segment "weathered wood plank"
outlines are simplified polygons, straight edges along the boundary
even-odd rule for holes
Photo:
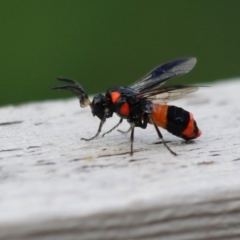
[[[164,137],[172,149],[178,153],[177,157],[172,156],[161,144],[152,144],[159,141],[153,127],[149,126],[146,130],[136,129],[134,148],[135,152],[133,156],[129,156],[129,137],[115,131],[103,138],[99,138],[91,142],[83,142],[80,138],[95,135],[99,122],[97,118],[93,118],[89,109],[80,109],[75,98],[65,101],[50,101],[13,106],[7,106],[0,109],[0,239],[149,239],[189,240],[198,239],[233,239],[240,239],[240,143],[239,139],[240,121],[239,101],[240,81],[238,80],[215,84],[211,87],[203,88],[197,93],[173,103],[193,112],[199,126],[203,133],[201,137],[190,144],[185,144],[181,140],[163,131]],[[107,121],[103,131],[110,129],[119,119],[115,116]],[[128,124],[124,123],[121,129],[128,129]]]

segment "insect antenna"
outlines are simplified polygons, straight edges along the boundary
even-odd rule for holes
[[[71,79],[59,77],[57,78],[60,82],[61,81],[68,83],[68,85],[57,86],[50,88],[53,90],[58,90],[65,89],[69,90],[75,95],[79,98],[80,104],[80,105],[82,108],[86,107],[90,105],[91,107],[91,101],[90,101],[86,92],[82,86],[76,81]]]

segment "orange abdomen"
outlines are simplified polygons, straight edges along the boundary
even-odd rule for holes
[[[157,125],[165,129],[166,129],[167,123],[168,122],[167,117],[168,107],[169,107],[168,105],[154,104],[153,107],[151,114],[155,121]],[[150,119],[149,123],[152,124],[151,119]]]
[[[171,106],[158,104],[154,104],[153,106],[152,115],[157,125],[167,130],[174,135],[175,135],[184,139],[187,140],[193,139],[198,137],[201,135],[201,131],[197,126],[196,122],[193,117],[193,114],[181,108],[175,106]],[[151,119],[148,123],[152,124]]]

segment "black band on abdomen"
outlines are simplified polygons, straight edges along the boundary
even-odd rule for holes
[[[190,113],[181,108],[179,108],[174,106],[170,106],[168,107],[167,118],[167,122],[166,129],[171,133],[179,137],[182,137],[181,134],[186,128],[189,122],[190,118]]]

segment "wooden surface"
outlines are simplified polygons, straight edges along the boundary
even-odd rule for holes
[[[240,80],[220,82],[209,87],[200,89],[197,93],[175,102],[173,104],[192,112],[203,135],[189,145],[163,130],[162,132],[170,147],[180,155],[173,157],[161,144],[153,144],[159,141],[153,126],[149,125],[146,130],[136,129],[134,148],[135,152],[133,156],[129,155],[129,137],[116,131],[90,142],[81,141],[80,137],[89,137],[95,134],[99,123],[98,119],[92,117],[90,108],[80,109],[76,97],[66,101],[50,101],[13,106],[8,106],[0,108],[0,239],[78,239],[91,240],[100,239],[105,240],[122,239],[207,240],[231,240],[240,238],[240,97]],[[119,119],[115,116],[104,125],[103,132],[109,130]],[[125,123],[119,128],[127,129],[129,124]]]

